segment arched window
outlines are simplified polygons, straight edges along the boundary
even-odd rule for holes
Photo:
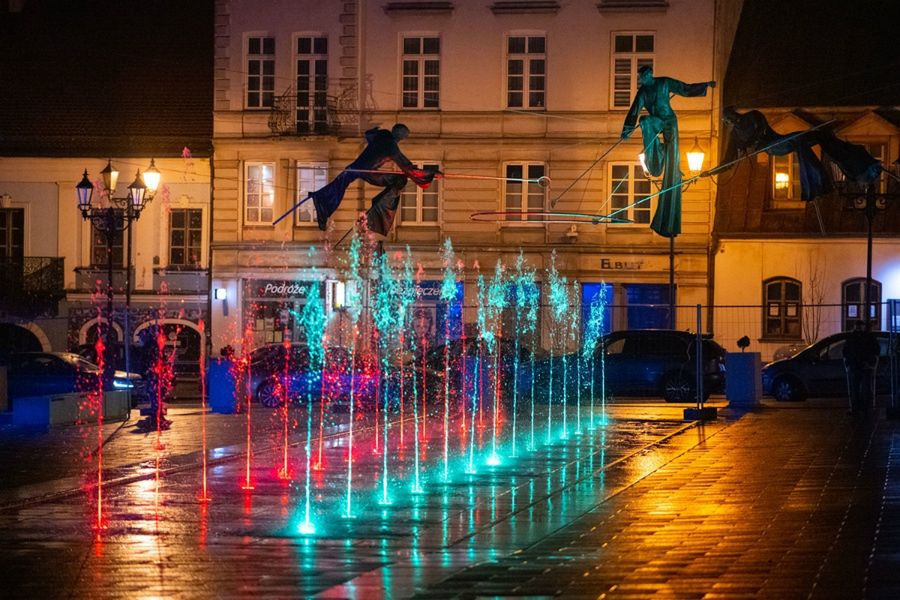
[[[802,338],[801,318],[802,314],[802,285],[798,280],[784,277],[777,277],[763,281],[763,330],[762,334],[764,339],[781,339],[798,340]]]
[[[865,290],[866,278],[856,278],[847,280],[842,283],[842,331],[852,331],[855,321],[866,319],[865,310]],[[880,329],[881,319],[881,295],[882,287],[880,282],[872,280],[870,290],[870,316],[873,323],[873,329]]]

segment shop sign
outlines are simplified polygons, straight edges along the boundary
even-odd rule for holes
[[[420,302],[442,302],[441,295],[442,282],[430,280],[428,281],[421,281],[414,284],[414,288],[416,300]],[[457,301],[462,298],[462,283],[457,281],[456,290]]]
[[[312,286],[312,282],[306,281],[261,280],[256,280],[251,283],[255,298],[277,298],[281,299],[292,298],[306,298],[308,295]]]
[[[607,258],[600,258],[600,268],[604,270],[622,270],[631,271],[642,270],[644,265],[644,260],[632,258],[625,259],[621,258]]]

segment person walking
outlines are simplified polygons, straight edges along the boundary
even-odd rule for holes
[[[848,336],[843,348],[843,357],[847,380],[850,410],[848,414],[855,415],[865,414],[874,405],[875,395],[875,377],[880,351],[880,344],[865,321],[860,320],[855,323],[854,329]]]

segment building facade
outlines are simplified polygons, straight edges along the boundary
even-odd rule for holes
[[[2,29],[9,46],[23,52],[8,52],[0,61],[0,81],[8,92],[0,100],[0,267],[4,276],[0,302],[1,352],[28,350],[77,351],[93,344],[108,321],[107,288],[112,287],[111,341],[122,344],[129,329],[132,345],[145,342],[149,328],[165,333],[165,343],[175,351],[176,370],[185,376],[198,373],[204,342],[201,323],[208,319],[212,81],[212,2],[196,2],[186,9],[170,1],[153,5],[127,0],[115,8],[130,13],[139,27],[127,28],[108,16],[108,5],[52,5],[31,2],[10,3],[2,16]],[[108,164],[120,172],[112,197],[123,201],[138,171],[145,172],[152,162],[162,175],[158,191],[129,228],[108,239],[99,226],[81,216],[74,188],[85,172],[94,186],[93,207],[110,207],[101,172]],[[126,274],[130,274],[130,317],[126,326]],[[104,55],[98,53],[97,39],[104,40]],[[21,64],[22,53],[27,51],[28,65]],[[117,215],[118,228],[128,221]],[[108,259],[111,255],[113,270],[109,278]]]
[[[327,232],[319,231],[309,203],[273,228],[273,220],[342,170],[362,149],[362,135],[368,128],[404,122],[413,133],[400,147],[415,164],[437,167],[449,175],[425,191],[408,186],[384,247],[389,253],[410,247],[425,289],[441,278],[441,246],[448,237],[465,266],[464,305],[474,304],[476,265],[489,276],[497,260],[512,266],[521,248],[541,280],[555,250],[559,272],[584,284],[581,295],[595,294],[601,281],[609,285],[616,327],[668,326],[669,242],[648,229],[656,201],[635,203],[654,189],[636,159],[642,148],[637,134],[598,160],[617,141],[636,86],[636,70],[646,63],[657,73],[690,82],[721,78],[741,3],[640,1],[562,2],[549,1],[486,2],[479,0],[408,2],[269,2],[264,7],[248,0],[217,1],[214,135],[213,288],[221,299],[212,301],[212,350],[253,340],[253,345],[283,340],[290,311],[297,309],[309,279],[341,280],[346,248],[331,249],[380,190],[362,183],[351,185]],[[706,304],[709,245],[714,206],[711,186],[703,178],[684,191],[683,230],[674,247],[678,305]],[[698,144],[710,156],[717,152],[718,88],[704,98],[674,98],[683,149]],[[546,223],[534,210],[607,214],[619,209],[632,222],[623,224]],[[484,221],[471,218],[478,211],[519,211],[524,216],[499,215]],[[694,324],[693,313],[678,311],[677,327]],[[550,188],[515,180],[550,177]],[[647,310],[628,310],[628,305],[655,305]]]

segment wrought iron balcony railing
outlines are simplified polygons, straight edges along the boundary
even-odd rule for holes
[[[4,282],[0,288],[0,310],[20,316],[31,317],[43,314],[56,314],[59,301],[65,297],[64,282],[64,257],[18,257],[0,259],[0,281]]]
[[[269,128],[275,135],[336,135],[346,130],[354,129],[359,119],[359,111],[356,87],[347,87],[338,95],[329,95],[322,92],[299,92],[290,87],[284,94],[276,97],[268,121]]]

